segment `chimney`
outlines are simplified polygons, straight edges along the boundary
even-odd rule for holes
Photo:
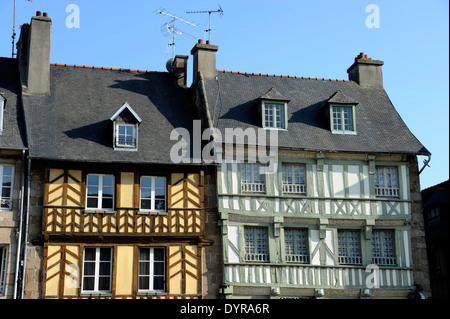
[[[350,67],[347,71],[349,75],[349,80],[353,81],[364,87],[374,87],[383,88],[382,66],[385,62],[378,60],[373,60],[366,55],[362,52],[355,58],[355,62]]]
[[[200,72],[205,80],[211,80],[216,78],[216,53],[218,50],[218,46],[211,45],[209,40],[205,45],[201,38],[191,51],[194,60],[193,63],[193,80],[192,84],[194,84],[198,81]]]
[[[51,37],[52,21],[44,11],[43,16],[40,11],[36,11],[36,16],[32,17],[30,25],[24,24],[21,29],[21,33],[18,45],[18,54],[20,70],[20,75],[23,92],[27,94],[50,95],[50,63]]]
[[[167,62],[172,64],[168,67],[169,72],[173,73],[174,77],[175,84],[181,87],[186,88],[187,86],[187,61],[189,57],[186,55],[176,55],[174,60],[171,59]]]

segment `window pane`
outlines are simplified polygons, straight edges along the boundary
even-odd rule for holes
[[[83,273],[85,276],[90,276],[95,275],[95,262],[85,262],[84,264],[84,268]]]
[[[153,282],[154,280],[153,287],[154,285],[153,289],[156,290],[163,290],[164,288],[164,278],[162,277],[154,277]]]
[[[151,200],[142,199],[141,202],[141,209],[150,210],[151,208]]]
[[[141,261],[139,264],[139,275],[150,275],[150,263],[145,261]]]
[[[113,207],[113,199],[111,198],[103,198],[102,203],[102,208],[107,209],[112,209]]]
[[[90,208],[97,208],[98,206],[98,199],[96,198],[88,198],[87,201],[87,207]]]
[[[139,260],[148,261],[150,260],[150,249],[145,248],[141,248],[140,250],[139,248]]]
[[[151,197],[151,189],[143,188],[141,188],[141,198],[145,198],[150,199]]]
[[[3,175],[6,176],[11,176],[12,174],[12,166],[3,166]]]
[[[155,187],[157,188],[161,188],[165,189],[166,185],[165,180],[165,178],[162,178],[159,177],[155,178]]]
[[[100,277],[99,280],[98,285],[99,283],[99,290],[102,291],[109,291],[110,289],[110,278],[109,276],[107,277]]]
[[[141,177],[141,181],[140,183],[141,187],[147,187],[147,188],[151,187],[151,179],[148,177]]]
[[[99,175],[88,175],[87,178],[87,183],[88,185],[97,186],[99,185]]]
[[[108,186],[112,187],[114,183],[114,177],[112,176],[107,175],[103,176],[103,187]]]
[[[163,275],[164,273],[164,263],[162,262],[155,262],[154,265],[154,275]]]
[[[155,209],[158,210],[164,210],[165,208],[165,201],[163,200],[155,200]]]
[[[95,277],[84,277],[83,280],[83,290],[91,291],[94,290]]]
[[[96,186],[89,186],[87,192],[88,190],[88,196],[98,196],[98,192],[99,188]]]
[[[95,261],[96,248],[85,248],[84,260],[91,261]]]
[[[150,277],[146,276],[140,276],[139,279],[139,289],[142,290],[148,290],[150,289],[149,282]]]
[[[110,262],[100,262],[99,275],[110,275],[111,266]]]
[[[164,249],[160,248],[155,248],[154,251],[154,260],[157,261],[164,261],[165,258]]]

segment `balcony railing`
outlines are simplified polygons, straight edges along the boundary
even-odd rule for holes
[[[247,253],[246,253],[244,257],[246,261],[253,262],[268,262],[269,260],[269,256],[270,255],[266,254]]]
[[[306,195],[306,185],[302,184],[288,184],[284,183],[283,186],[283,194],[295,194]]]
[[[309,263],[309,256],[307,255],[297,255],[289,254],[291,255],[286,255],[286,262],[301,263]]]
[[[266,191],[266,187],[265,183],[251,182],[241,182],[241,190],[244,194],[245,192],[252,193],[265,193]]]
[[[362,257],[352,256],[338,256],[338,262],[341,264],[355,265],[359,265],[362,264]]]
[[[375,191],[376,196],[383,197],[391,197],[398,198],[399,196],[399,188],[389,187],[377,187],[376,186]]]
[[[394,257],[373,257],[372,259],[372,263],[374,264],[386,266],[393,266],[397,264],[397,259]]]

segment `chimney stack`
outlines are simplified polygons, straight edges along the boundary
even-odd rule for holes
[[[349,80],[353,81],[364,87],[372,87],[383,88],[382,66],[385,62],[378,60],[373,60],[362,52],[355,58],[355,62],[350,67],[347,71],[349,75]]]
[[[32,17],[30,25],[24,24],[21,29],[21,33],[18,45],[18,54],[20,70],[20,75],[23,92],[27,94],[50,95],[50,61],[51,39],[52,22],[45,11],[43,14],[37,10],[36,16]]]
[[[181,87],[186,88],[187,86],[187,61],[189,57],[186,55],[176,55],[171,66],[171,70],[170,70],[173,74],[174,76],[175,84]]]
[[[199,78],[200,72],[205,80],[211,80],[216,78],[216,53],[218,50],[218,46],[211,45],[209,40],[205,45],[201,38],[191,51],[194,60],[193,65],[193,85],[197,82]]]

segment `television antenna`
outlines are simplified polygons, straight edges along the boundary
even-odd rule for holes
[[[169,13],[164,10],[166,9],[159,9],[154,12],[170,17],[172,19],[171,20],[161,26],[161,32],[162,32],[164,36],[172,36],[172,42],[168,44],[170,45],[168,46],[172,46],[172,59],[174,58],[175,52],[175,35],[177,34],[185,36],[191,39],[195,39],[195,37],[186,33],[182,31],[176,27],[176,23],[179,21],[180,22],[185,23],[194,27],[198,26],[197,25],[189,21],[176,16]]]
[[[208,41],[211,41],[211,13],[220,13],[220,16],[224,15],[223,14],[223,10],[219,4],[219,9],[217,10],[212,10],[194,11],[187,11],[186,13],[190,14],[197,13],[207,13],[209,14],[209,18],[208,29],[204,30],[204,31],[208,33]]]

